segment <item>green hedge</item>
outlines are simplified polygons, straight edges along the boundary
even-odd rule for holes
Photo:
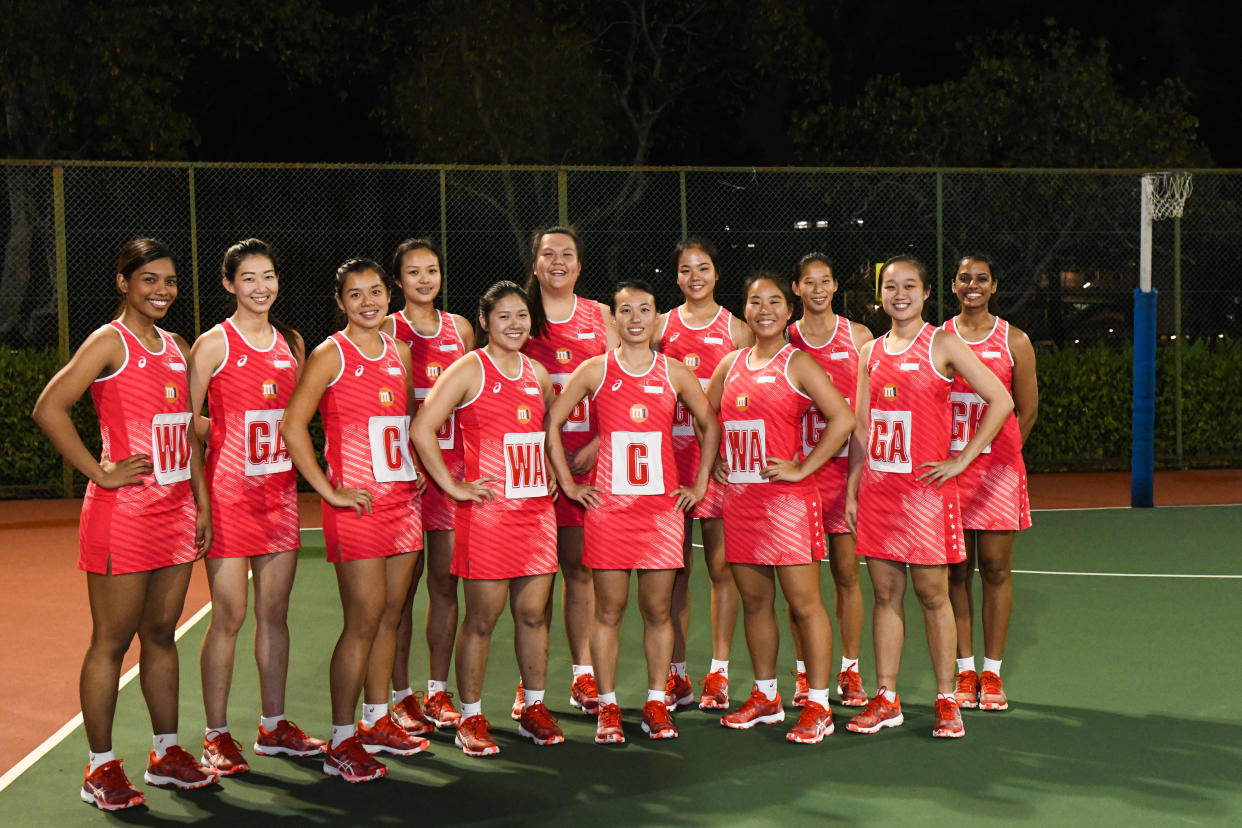
[[[1041,396],[1039,418],[1024,451],[1030,471],[1125,469],[1129,468],[1132,350],[1128,347],[1119,351],[1102,346],[1079,348],[1037,347],[1037,361]],[[1183,343],[1183,447],[1186,464],[1192,467],[1242,466],[1242,342],[1231,340],[1198,340]],[[62,460],[29,417],[38,394],[60,365],[55,350],[15,350],[0,345],[0,457],[0,497],[58,496],[61,492]],[[1174,405],[1175,367],[1173,342],[1161,342],[1157,350],[1158,390],[1156,417],[1156,456],[1159,466],[1176,466]],[[99,432],[89,394],[74,409],[74,419],[89,449],[99,451]],[[317,447],[323,444],[317,416],[310,426]],[[86,481],[76,474],[77,489],[80,493]]]

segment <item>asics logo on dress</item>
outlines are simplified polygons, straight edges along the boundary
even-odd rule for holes
[[[236,366],[240,368],[246,365],[248,356],[244,354],[237,359]]]
[[[499,381],[497,381],[492,388],[492,394],[496,394],[500,393],[503,384]]]
[[[358,365],[354,373],[354,377],[361,377],[364,371],[364,366]]]
[[[623,383],[623,380],[616,380],[611,387],[611,391],[615,392],[619,390]]]
[[[680,332],[675,332],[669,336],[668,341],[670,344],[678,339],[680,335]]]
[[[140,356],[137,362],[138,367],[141,368],[145,367],[147,361],[145,356]]]

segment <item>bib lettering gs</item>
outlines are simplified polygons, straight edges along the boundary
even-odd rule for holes
[[[245,455],[245,465],[244,472],[247,477],[254,477],[289,471],[292,467],[291,460],[284,445],[280,432],[280,425],[285,411],[280,409],[247,410],[244,415]]]
[[[394,415],[392,416],[373,416],[368,419],[368,433],[371,452],[373,477],[378,482],[414,481],[417,477],[411,453],[408,433],[409,415]]]
[[[961,452],[976,433],[986,411],[987,404],[980,396],[972,392],[951,392],[950,397],[952,424],[950,451]],[[990,453],[991,443],[982,450],[983,455]]]
[[[870,468],[876,471],[892,473],[910,473],[912,469],[910,449],[911,441],[912,416],[910,411],[895,411],[871,409],[870,433],[868,440],[868,461]]]
[[[586,432],[590,431],[589,414],[589,397],[584,397],[574,408],[571,412],[562,429],[562,433],[573,432]],[[555,393],[559,395],[567,383],[570,375],[566,373],[551,373],[550,377]]]
[[[548,482],[544,451],[544,432],[529,432],[505,433],[503,440],[503,447],[505,467],[505,498],[516,499],[544,496],[548,494]]]
[[[612,461],[611,490],[614,495],[659,495],[664,493],[664,482],[661,458],[663,435],[659,432],[639,432],[615,431],[611,434]]]
[[[151,432],[152,458],[155,479],[157,483],[164,485],[190,480],[190,447],[188,434],[191,416],[188,411],[184,412],[154,414],[152,421]]]
[[[725,422],[726,458],[729,472],[728,483],[761,483],[767,481],[759,474],[766,464],[765,420],[760,419],[753,420],[737,420]]]

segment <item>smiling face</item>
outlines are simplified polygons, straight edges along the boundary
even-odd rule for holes
[[[614,317],[616,321],[618,333],[622,341],[628,344],[648,344],[654,332],[657,316],[655,300],[651,294],[645,291],[632,288],[624,288],[616,294],[613,301]]]
[[[972,258],[965,258],[959,264],[954,279],[952,288],[963,309],[986,309],[991,298],[995,294],[997,287],[989,263]]]
[[[388,306],[389,292],[381,275],[373,269],[366,269],[346,274],[337,303],[346,316],[350,326],[367,329],[378,329],[383,323]]]
[[[829,312],[838,284],[830,267],[822,261],[812,261],[803,267],[798,280],[793,285],[794,292],[802,301],[808,311],[816,314]]]
[[[531,327],[530,313],[526,303],[520,295],[508,294],[497,300],[485,317],[480,316],[480,325],[488,335],[489,343],[494,343],[499,347],[507,351],[519,352],[529,338]]]
[[[754,333],[757,341],[781,335],[790,319],[791,309],[785,294],[777,284],[769,279],[759,278],[747,290],[744,314],[746,322]]]
[[[882,273],[881,292],[884,311],[895,321],[900,322],[921,317],[924,303],[929,294],[929,289],[924,283],[917,268],[908,262],[898,261],[888,266]]]
[[[712,259],[701,247],[691,247],[679,254],[677,266],[677,283],[687,301],[700,301],[711,298],[718,278]]]
[[[279,280],[273,262],[268,256],[255,254],[247,256],[241,260],[231,282],[227,277],[221,280],[226,291],[235,295],[239,306],[253,313],[259,314],[267,312],[278,296]]]
[[[125,298],[125,307],[152,320],[162,320],[178,293],[175,266],[171,258],[160,258],[139,266],[127,277],[118,273],[116,279],[117,289]]]
[[[547,233],[542,236],[539,242],[533,270],[541,289],[546,293],[557,293],[565,290],[572,291],[580,272],[580,264],[576,242],[571,236],[561,233]]]
[[[400,281],[401,288],[407,303],[420,304],[432,304],[440,289],[442,276],[438,257],[432,251],[425,248],[416,248],[403,254],[401,265],[397,275]]]

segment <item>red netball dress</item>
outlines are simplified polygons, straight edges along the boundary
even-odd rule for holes
[[[196,558],[195,533],[195,507],[190,481],[190,416],[186,359],[169,334],[156,327],[163,348],[153,353],[118,319],[109,324],[120,334],[126,357],[115,373],[93,381],[91,395],[100,423],[103,457],[118,461],[138,453],[150,455],[153,473],[142,476],[142,484],[104,490],[93,482],[88,482],[79,526],[79,568],[91,573],[122,574],[147,571],[192,561]]]
[[[1020,427],[1016,416],[1011,413],[995,438],[957,478],[963,526],[971,530],[1022,530],[1030,527],[1031,519]],[[959,374],[954,379],[951,391],[952,428],[950,454],[957,455],[974,435],[988,406]],[[1008,344],[1009,324],[998,316],[990,333],[981,341],[967,343],[977,356],[1001,381],[1012,395],[1013,359]],[[948,319],[943,326],[946,331],[959,335],[954,319]]]
[[[208,383],[208,404],[211,427],[206,459],[206,472],[212,499],[213,541],[208,557],[217,558],[254,556],[299,548],[300,544],[295,471],[280,434],[281,420],[297,379],[296,361],[283,335],[273,328],[274,341],[264,350],[251,346],[229,319],[217,326],[226,340],[225,356]]]
[[[921,565],[938,565],[961,562],[965,556],[956,480],[950,477],[940,488],[914,480],[922,463],[940,461],[949,457],[950,412],[949,397],[951,381],[940,374],[932,363],[930,351],[936,328],[926,323],[912,343],[902,351],[891,355],[886,349],[888,333],[874,342],[868,363],[870,422],[858,498],[857,555]]]
[[[494,502],[459,502],[456,514],[452,574],[468,579],[506,579],[554,573],[558,568],[555,513],[548,492],[548,471],[545,458],[543,422],[545,410],[541,389],[531,361],[523,356],[521,373],[513,379],[503,374],[484,349],[471,352],[480,362],[484,379],[476,397],[458,407],[458,423],[464,448],[465,479],[496,478],[490,485],[495,493]]]
[[[439,326],[435,334],[424,336],[415,330],[401,312],[392,314],[396,339],[406,342],[411,349],[413,384],[417,407],[421,407],[434,383],[447,367],[465,354],[464,345],[451,315],[443,311],[438,311]],[[422,529],[429,531],[448,531],[454,528],[456,501],[449,497],[432,481],[428,479],[426,491],[421,497]],[[456,417],[453,413],[440,429],[437,436],[444,461],[454,479],[461,480],[464,469],[464,457],[457,429]]]
[[[601,444],[591,483],[600,490],[601,503],[585,512],[583,565],[596,569],[674,569],[683,566],[684,517],[671,494],[679,485],[671,433],[678,399],[669,379],[666,356],[656,353],[649,370],[637,376],[624,370],[614,350],[605,358],[603,379],[592,398]]]
[[[381,332],[385,350],[378,358],[368,358],[340,331],[330,336],[341,356],[342,370],[327,387],[318,405],[325,434],[324,456],[328,464],[328,479],[332,485],[368,490],[372,497],[372,513],[358,516],[353,508],[337,508],[323,502],[323,528],[329,561],[336,562],[388,556],[422,550],[422,530],[417,504],[416,473],[409,441],[405,369],[399,357],[395,340]]]
[[[575,296],[574,310],[568,319],[563,321],[547,320],[545,332],[542,337],[531,337],[523,349],[524,353],[544,366],[550,375],[556,393],[560,393],[572,372],[588,358],[605,353],[607,346],[607,331],[599,304]],[[574,409],[562,430],[562,437],[566,454],[571,457],[578,450],[590,442],[595,430],[588,400],[584,398]],[[583,507],[568,498],[558,497],[555,504],[556,526],[582,526],[584,521]],[[590,473],[573,478],[579,482],[588,482]]]
[[[668,356],[683,362],[699,380],[701,387],[705,388],[720,361],[734,349],[730,328],[733,315],[721,306],[711,322],[703,328],[693,328],[683,321],[680,306],[669,313],[660,343],[660,350]],[[673,430],[673,444],[680,479],[690,485],[696,477],[701,455],[699,442],[695,435],[692,414],[678,401]],[[723,515],[724,488],[712,480],[704,499],[697,504],[690,515],[697,518],[719,518]]]
[[[804,337],[797,321],[789,328],[790,343],[811,355],[826,371],[837,389],[845,398],[847,403],[854,407],[852,399],[857,385],[858,350],[854,342],[849,320],[837,314],[833,335],[820,346],[811,345]],[[815,473],[814,478],[820,494],[825,530],[831,534],[842,534],[850,532],[845,520],[846,483],[848,475],[848,439],[846,444]],[[818,443],[826,424],[822,414],[813,404],[804,415],[802,427],[802,451],[808,455]]]
[[[726,558],[727,562],[777,566],[805,564],[822,559],[826,554],[820,501],[814,480],[795,482],[766,480],[759,475],[769,458],[799,459],[801,455],[801,423],[810,399],[792,386],[787,373],[788,362],[796,349],[787,345],[758,369],[749,367],[747,361],[754,348],[745,348],[737,356],[724,381],[719,417],[730,478],[724,494],[724,523]]]

